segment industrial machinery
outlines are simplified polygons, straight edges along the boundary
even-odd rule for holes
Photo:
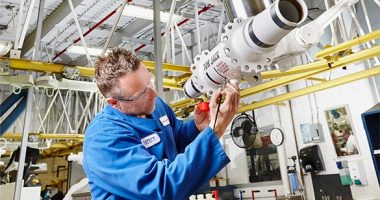
[[[359,0],[353,0],[341,1],[314,20],[298,28],[297,27],[306,20],[307,12],[307,8],[303,0],[277,0],[256,16],[251,16],[247,18],[235,16],[233,10],[230,6],[235,6],[231,1],[225,1],[225,7],[229,14],[230,18],[236,17],[224,27],[224,32],[221,36],[221,42],[215,48],[210,51],[206,50],[194,58],[194,63],[191,65],[192,75],[184,85],[184,90],[186,95],[191,98],[196,98],[203,94],[210,95],[226,81],[234,79],[247,81],[252,87],[261,83],[261,72],[268,69],[277,63],[281,71],[285,71],[291,67],[287,59],[289,56],[298,55],[304,52],[317,43],[318,43],[326,27],[335,19],[339,16],[344,9],[356,3]],[[247,16],[254,13],[248,4],[243,6]]]

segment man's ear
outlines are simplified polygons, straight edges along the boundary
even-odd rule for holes
[[[106,99],[107,103],[113,107],[114,108],[118,109],[119,108],[118,101],[115,99],[111,97],[110,97]]]

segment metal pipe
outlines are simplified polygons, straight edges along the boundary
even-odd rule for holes
[[[197,46],[198,54],[201,54],[202,49],[201,44],[201,40],[200,29],[199,22],[198,5],[198,0],[195,0],[194,3],[195,20],[196,27],[196,31],[195,31],[197,42]]]
[[[162,67],[162,46],[161,35],[160,12],[160,2],[158,1],[153,1],[153,5],[154,13],[153,11],[154,17],[153,21],[154,27],[154,38],[159,38],[155,40],[154,41],[154,45],[155,65],[155,80],[156,90],[158,94],[161,98],[164,98],[163,92]]]
[[[285,196],[286,197],[290,196],[291,192],[290,187],[289,178],[287,174],[287,155],[285,147],[285,143],[287,139],[285,136],[284,141],[284,143],[279,146],[276,147],[278,156],[279,166],[281,174],[281,180],[283,185]],[[279,128],[283,130],[283,128],[281,122],[281,117],[280,110],[278,105],[272,105],[272,112],[274,128]],[[281,94],[280,88],[276,88],[276,90],[274,90],[274,95],[277,96]]]
[[[19,49],[22,48],[24,40],[26,35],[26,31],[27,31],[31,16],[34,8],[35,0],[31,0],[31,2],[28,9],[26,18],[24,22],[23,29],[22,29],[18,44],[18,47],[15,47]]]
[[[112,37],[117,27],[117,25],[122,15],[124,9],[127,3],[127,2],[128,1],[124,0],[121,6],[120,8],[119,6],[117,13],[118,11],[117,17],[115,23],[114,23],[109,36],[106,41],[104,45],[103,50],[101,55],[104,55],[108,47]]]
[[[40,0],[39,4],[39,8],[37,22],[36,36],[35,41],[35,46],[33,56],[33,60],[41,60],[41,50],[40,46],[41,40],[41,35],[43,19],[44,14],[43,14],[45,2],[45,0]],[[20,49],[23,46],[21,45]]]
[[[86,42],[84,38],[83,33],[81,27],[79,23],[78,16],[75,10],[74,6],[72,2],[72,0],[68,0],[71,9],[71,13],[77,28],[78,33],[80,37],[80,39],[84,48],[85,52],[88,62],[92,68],[93,65],[88,51],[88,50]]]
[[[175,28],[180,39],[183,47],[184,45],[186,48],[186,44],[182,36],[182,33],[181,33],[177,24],[175,24]],[[186,50],[185,52],[189,62],[192,63],[192,61],[191,56],[190,56],[188,51]]]
[[[23,185],[23,178],[25,162],[26,152],[27,143],[30,124],[31,113],[32,105],[32,97],[34,89],[33,87],[28,87],[27,102],[26,109],[25,113],[23,130],[22,137],[21,148],[19,158],[19,163],[17,173],[16,184],[16,188],[14,194],[14,200],[20,200],[21,196],[21,192]]]
[[[16,33],[15,44],[14,48],[17,49],[18,49],[20,36],[21,31],[22,27],[23,17],[24,8],[25,0],[21,0],[20,5],[20,7],[18,15],[17,26]]]
[[[218,29],[217,42],[218,44],[221,40],[221,35],[223,27],[224,16],[225,14],[224,15],[225,9],[224,5],[221,10],[221,14],[219,20],[220,20],[218,25]]]

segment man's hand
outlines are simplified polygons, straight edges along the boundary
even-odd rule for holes
[[[236,84],[227,83],[226,87],[222,90],[218,89],[213,95],[210,102],[210,115],[211,121],[210,126],[218,138],[222,137],[227,127],[232,120],[236,113],[237,113],[240,102],[240,94],[238,85]],[[218,115],[217,112],[218,102],[221,95],[226,97],[224,102],[220,106]],[[217,115],[216,124],[215,119]]]
[[[205,111],[200,111],[198,108],[198,106],[196,106],[194,112],[194,121],[196,126],[199,131],[203,131],[206,127],[207,128],[210,122],[210,113]]]

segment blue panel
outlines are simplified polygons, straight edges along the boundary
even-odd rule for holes
[[[362,119],[363,123],[367,136],[371,154],[376,171],[377,177],[377,178],[380,185],[380,154],[374,154],[374,150],[379,150],[380,148],[380,103],[378,104],[362,114]]]
[[[25,96],[19,103],[13,111],[7,117],[0,125],[0,136],[3,135],[16,120],[26,107],[27,99]]]
[[[23,89],[20,93],[16,94],[13,93],[6,99],[0,105],[0,116],[4,115],[18,100],[23,97],[26,97],[27,93],[27,89]]]

